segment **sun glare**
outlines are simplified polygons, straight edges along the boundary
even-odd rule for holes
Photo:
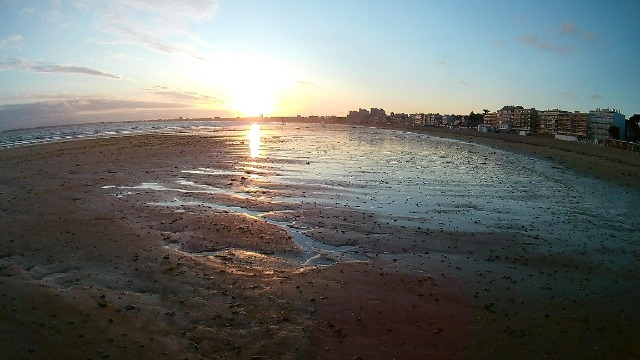
[[[296,77],[291,68],[275,59],[260,56],[244,54],[216,53],[210,55],[210,60],[192,70],[196,79],[220,90],[224,96],[225,107],[237,116],[248,117],[253,117],[262,115],[269,116],[278,108],[283,92],[288,88],[296,84]]]
[[[247,135],[249,142],[250,155],[252,158],[256,158],[260,155],[261,135],[260,127],[257,123],[253,123]]]

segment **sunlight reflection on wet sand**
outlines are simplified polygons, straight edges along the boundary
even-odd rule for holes
[[[249,141],[250,155],[252,158],[256,158],[260,156],[261,134],[260,127],[257,123],[253,123],[247,135]]]

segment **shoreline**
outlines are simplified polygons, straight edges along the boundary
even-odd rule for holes
[[[522,136],[513,134],[489,133],[480,132],[473,129],[451,129],[439,127],[414,127],[378,126],[377,128],[427,134],[433,136],[464,141],[494,148],[500,150],[514,152],[540,159],[551,161],[578,172],[622,186],[640,190],[640,154],[622,149],[586,143],[565,141],[539,135]]]
[[[171,183],[182,176],[181,171],[215,164],[224,168],[240,145],[227,139],[190,136],[140,135],[136,136],[56,143],[0,150],[0,225],[4,230],[0,260],[0,316],[6,320],[0,327],[0,333],[7,341],[0,343],[2,352],[14,358],[35,357],[252,358],[319,358],[432,357],[445,359],[511,357],[525,358],[628,357],[640,354],[635,338],[640,312],[634,305],[640,295],[632,285],[639,280],[634,264],[596,263],[576,252],[582,248],[556,248],[557,244],[509,233],[465,233],[418,230],[382,223],[361,211],[243,200],[224,195],[169,194],[147,189],[113,189],[112,185],[134,186],[146,182]],[[162,207],[148,204],[170,201],[173,197],[218,203],[266,212],[276,219],[294,219],[315,229],[307,234],[317,241],[355,245],[367,254],[369,261],[335,263],[329,267],[301,266],[286,260],[296,247],[282,229],[260,218],[221,212],[207,206]],[[628,257],[639,256],[637,240],[625,239],[622,250],[609,242],[601,244],[610,252],[626,251]],[[210,184],[229,190],[243,181],[240,175],[227,175]],[[201,251],[221,251],[212,256],[200,256]]]

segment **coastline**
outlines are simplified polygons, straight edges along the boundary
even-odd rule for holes
[[[640,154],[622,149],[586,143],[565,141],[540,135],[520,136],[515,134],[485,133],[470,129],[450,129],[442,127],[413,127],[379,126],[379,128],[420,133],[468,142],[503,150],[522,154],[541,159],[551,161],[580,173],[610,182],[622,186],[640,190]]]
[[[3,353],[15,358],[34,357],[67,358],[87,357],[198,358],[237,357],[241,358],[378,357],[490,358],[501,354],[525,358],[581,356],[587,358],[640,354],[634,335],[638,329],[637,290],[624,285],[638,281],[638,275],[623,268],[614,271],[621,284],[589,295],[569,293],[568,300],[526,294],[528,278],[510,280],[497,271],[467,270],[460,260],[472,250],[476,259],[492,258],[493,246],[501,245],[501,257],[528,259],[523,271],[556,270],[557,281],[540,273],[531,278],[551,282],[554,288],[584,271],[572,254],[546,258],[543,248],[535,252],[531,239],[497,233],[479,234],[420,232],[382,223],[372,239],[367,235],[376,220],[344,221],[342,217],[367,219],[367,214],[299,206],[254,204],[222,195],[214,200],[296,218],[331,234],[348,223],[352,231],[331,235],[334,243],[354,241],[373,255],[367,262],[343,262],[327,267],[302,267],[284,257],[297,253],[295,245],[282,229],[255,217],[239,216],[200,206],[185,206],[180,213],[174,209],[148,206],[149,201],[162,201],[155,192],[134,188],[135,198],[105,186],[153,181],[168,183],[179,177],[185,168],[205,167],[213,162],[222,167],[228,160],[229,144],[222,139],[192,136],[135,135],[126,137],[65,142],[0,150],[0,201],[0,224],[5,233],[2,240],[0,315]],[[483,145],[510,148],[557,161],[585,157],[605,179],[624,184],[630,176],[605,175],[607,157],[489,138]],[[217,185],[231,187],[243,179],[232,174]],[[211,256],[198,256],[199,251],[230,248],[234,250]],[[604,279],[610,275],[604,264],[589,269]],[[380,240],[393,234],[393,246],[384,245]],[[575,314],[587,316],[589,321],[576,323]],[[446,133],[465,141],[476,137]],[[429,239],[430,245],[419,245],[415,239]],[[598,351],[590,346],[597,334]],[[467,245],[458,250],[461,237]],[[513,265],[506,261],[495,269]],[[617,298],[611,306],[606,296]],[[611,316],[625,316],[611,323]]]

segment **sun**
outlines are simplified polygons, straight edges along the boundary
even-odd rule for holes
[[[296,84],[296,76],[291,67],[276,59],[262,55],[229,53],[216,53],[211,55],[206,63],[193,70],[199,81],[203,81],[220,90],[223,95],[225,107],[237,116],[248,117],[254,117],[262,115],[269,116],[277,109],[281,102],[281,98],[284,92]]]
[[[252,88],[246,88],[238,90],[233,96],[233,100],[227,106],[239,115],[237,116],[250,117],[257,117],[262,115],[267,116],[271,114],[276,106],[278,93],[277,92],[267,88],[257,86]]]

